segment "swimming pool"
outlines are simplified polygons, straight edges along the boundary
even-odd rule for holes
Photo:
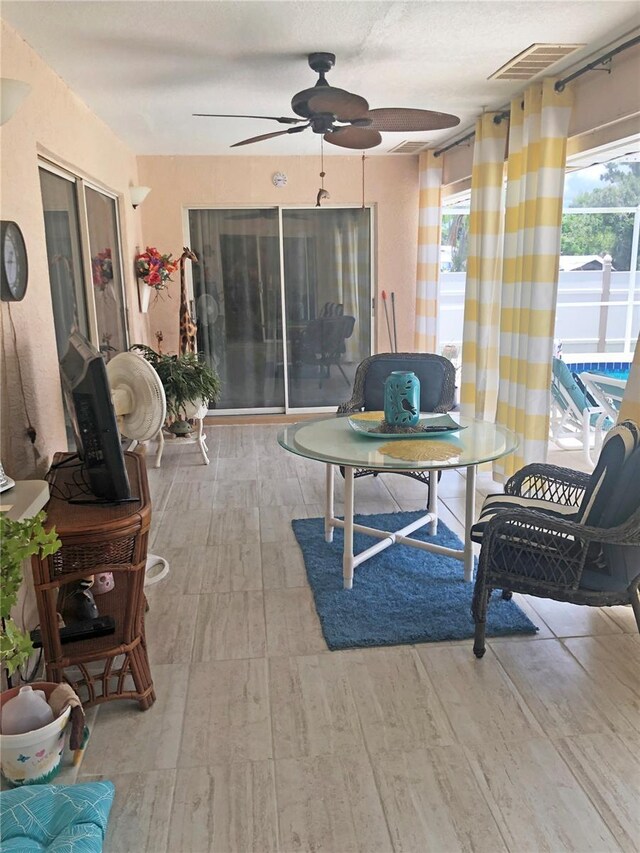
[[[628,379],[630,368],[630,362],[578,362],[572,363],[567,360],[567,365],[572,373],[580,374],[587,371],[590,372],[603,373],[619,379]]]

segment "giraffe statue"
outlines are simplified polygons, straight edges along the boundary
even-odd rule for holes
[[[188,247],[183,247],[183,253],[179,259],[180,275],[180,298],[179,351],[181,355],[187,352],[195,353],[197,349],[196,345],[197,325],[191,317],[189,310],[187,296],[184,265],[187,259],[197,263],[198,259],[195,253]]]

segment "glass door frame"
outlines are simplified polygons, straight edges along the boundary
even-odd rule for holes
[[[199,204],[183,205],[182,210],[184,245],[190,245],[189,210],[215,210],[230,211],[253,210],[277,210],[279,234],[278,232],[280,273],[280,306],[283,336],[282,342],[284,393],[284,406],[273,407],[230,409],[208,409],[208,416],[212,417],[233,415],[237,416],[259,414],[318,414],[335,412],[336,406],[294,407],[289,406],[289,380],[288,347],[286,331],[286,301],[284,267],[284,245],[283,212],[293,210],[316,210],[316,204],[298,205],[274,205],[253,203],[241,205]],[[374,295],[376,291],[377,268],[375,262],[375,232],[376,203],[363,205],[369,212],[370,268],[370,289],[369,300],[370,304],[369,323],[370,356],[375,350],[375,324]],[[184,267],[188,301],[193,312],[194,294],[191,264]],[[362,205],[344,204],[333,204],[330,209],[362,209]]]
[[[127,302],[122,253],[122,235],[120,209],[120,196],[97,183],[72,172],[39,155],[37,161],[38,169],[42,169],[64,179],[74,186],[74,194],[78,216],[81,263],[90,342],[99,350],[100,344],[91,263],[91,254],[85,188],[91,189],[113,200],[115,213],[115,226],[119,249],[117,258],[112,257],[112,263],[118,265],[122,290],[125,350],[130,346],[129,322],[129,307]]]

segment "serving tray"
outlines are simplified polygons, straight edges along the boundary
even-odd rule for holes
[[[455,432],[466,428],[455,421],[447,414],[421,413],[418,423],[415,428],[422,428],[415,432],[399,432],[387,433],[374,430],[384,418],[384,412],[364,412],[349,416],[348,421],[350,427],[359,434],[371,438],[388,440],[399,439],[424,439],[431,436]]]

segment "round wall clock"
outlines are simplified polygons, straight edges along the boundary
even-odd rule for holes
[[[26,292],[28,280],[28,262],[25,242],[19,226],[14,221],[1,221],[0,226],[0,251],[1,255],[0,270],[0,298],[4,301],[19,301],[23,299]]]
[[[287,182],[287,176],[282,172],[275,172],[272,177],[272,182],[275,187],[284,187]]]

